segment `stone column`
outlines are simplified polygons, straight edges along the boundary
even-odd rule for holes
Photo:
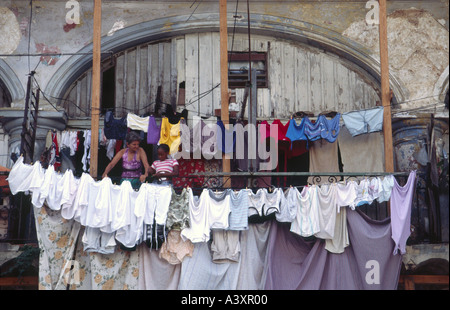
[[[65,111],[38,111],[38,123],[34,151],[33,162],[39,160],[40,156],[45,149],[46,136],[49,130],[53,130],[60,131],[66,128],[68,118]],[[2,116],[0,120],[3,126],[5,133],[9,134],[8,154],[16,153],[20,152],[21,137],[23,117],[24,111],[20,109],[6,108],[2,108],[1,111]]]

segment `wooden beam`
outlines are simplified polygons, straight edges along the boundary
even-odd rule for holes
[[[24,286],[22,287],[29,286],[38,286],[39,281],[37,276],[26,276],[21,278],[15,277],[8,277],[0,278],[0,287],[5,286]]]
[[[384,109],[383,127],[384,141],[385,171],[388,172],[394,172],[393,144],[392,133],[391,106],[391,101],[389,79],[389,67],[388,50],[387,27],[387,9],[386,0],[379,0],[379,37],[380,53],[381,75],[381,98]]]
[[[449,285],[449,276],[447,275],[401,275],[399,281],[400,284],[404,284],[405,291],[406,290],[414,290],[415,288],[415,284],[424,284],[445,285]]]
[[[228,75],[228,40],[227,17],[227,0],[220,0],[219,7],[220,5],[220,51],[221,93],[221,119],[226,129],[230,128],[229,127],[229,102]],[[222,163],[223,172],[230,172],[230,160],[229,156],[224,154],[222,159]],[[226,175],[223,180],[224,182],[224,187],[228,187],[232,184]]]
[[[100,103],[101,75],[101,7],[102,5],[101,0],[94,0],[94,14],[93,37],[93,57],[92,80],[91,97],[92,95],[91,108],[91,134],[90,157],[90,175],[96,180],[98,173],[97,169],[98,167],[98,150],[99,128]]]

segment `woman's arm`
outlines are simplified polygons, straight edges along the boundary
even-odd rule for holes
[[[145,180],[148,176],[150,168],[146,154],[144,150],[145,149],[140,148],[139,151],[140,158],[143,163],[145,171],[143,175],[141,175],[140,180],[142,182],[146,181]]]
[[[120,160],[123,155],[125,151],[125,149],[121,149],[114,157],[110,163],[109,163],[105,169],[104,174],[103,172],[102,178],[105,178],[109,176],[107,175],[114,167]]]

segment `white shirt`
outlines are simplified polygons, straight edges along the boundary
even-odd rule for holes
[[[355,209],[356,203],[355,201],[357,197],[357,183],[354,181],[348,181],[345,183],[340,183],[334,184],[332,185],[337,187],[336,193],[337,195],[337,209],[338,213],[340,212],[340,208],[343,207],[348,206],[353,210]]]
[[[64,215],[68,215],[66,213],[66,209],[70,209],[72,206],[74,202],[78,189],[80,181],[80,179],[74,177],[72,170],[68,169],[64,174],[64,175],[61,181],[63,183],[63,187],[61,199],[61,214],[64,219]]]
[[[298,202],[296,197],[298,192],[298,189],[294,188],[289,188],[286,192],[281,194],[280,198],[280,212],[275,214],[276,218],[277,221],[282,222],[292,222],[295,220],[297,212]]]
[[[208,189],[204,189],[199,197],[195,197],[193,194],[192,189],[188,188],[189,201],[190,227],[186,228],[181,231],[181,236],[185,242],[188,238],[192,243],[207,242],[210,238],[210,227],[208,222],[209,218],[209,210],[206,198],[208,194]]]
[[[131,205],[131,193],[135,191],[132,187],[131,182],[125,179],[119,187],[120,187],[119,195],[114,206],[112,212],[112,218],[111,229],[114,231],[131,224],[130,211]],[[114,205],[114,200],[112,204]]]
[[[126,225],[119,228],[116,232],[115,237],[117,241],[118,241],[126,247],[130,248],[134,247],[140,238],[142,233],[143,225],[143,217],[139,217],[135,215],[135,210],[136,202],[139,192],[132,189],[131,184],[127,185],[125,180],[122,185],[126,184],[122,189],[123,192],[122,195],[129,194],[128,199],[129,204],[129,208],[125,208],[124,211],[128,210],[128,215],[124,214],[124,218],[128,218]],[[127,199],[124,195],[122,199],[127,200]]]
[[[12,194],[15,195],[19,192],[24,192],[30,190],[33,181],[37,182],[37,184],[39,187],[42,180],[44,172],[39,162],[36,162],[33,166],[28,164],[23,163],[24,159],[21,155],[16,161],[10,171],[7,179]]]
[[[261,188],[257,190],[256,194],[249,192],[249,216],[257,214],[261,216],[266,216],[271,214],[275,212],[280,213],[280,205],[281,195],[283,194],[281,189],[276,188],[273,193],[268,193],[267,188]]]
[[[95,182],[93,178],[87,173],[83,173],[81,177],[76,195],[73,204],[69,207],[63,210],[62,211],[62,216],[66,219],[72,219],[72,218],[76,221],[81,223],[81,219],[83,215],[86,211],[88,204],[88,188],[91,183]]]
[[[141,117],[132,113],[128,113],[127,116],[127,127],[134,130],[138,130],[146,132],[148,132],[149,120],[149,116],[145,117]]]
[[[319,212],[319,221],[320,231],[314,235],[318,238],[327,239],[333,239],[334,235],[336,218],[337,214],[336,191],[336,187],[328,184],[324,184],[318,187],[317,192],[318,199],[317,200]]]
[[[318,197],[317,193],[318,187],[316,186],[311,186],[309,187],[304,187],[301,193],[299,192],[297,188],[291,188],[290,191],[291,194],[288,197],[288,201],[292,204],[297,206],[296,216],[294,220],[291,225],[290,231],[304,237],[312,236],[320,232],[319,217],[319,210]]]
[[[379,177],[381,184],[381,188],[379,192],[378,201],[380,203],[384,202],[389,201],[391,195],[392,189],[394,185],[394,176],[392,175],[386,175],[382,181]]]
[[[231,198],[228,191],[226,191],[216,194],[213,190],[208,190],[208,192],[203,192],[202,195],[208,195],[204,198],[208,200],[207,202],[209,206],[209,211],[208,213],[209,217],[208,221],[210,229],[228,229],[229,225],[229,217],[231,210],[230,208]]]
[[[87,200],[88,202],[87,207],[80,218],[80,222],[82,225],[94,228],[103,228],[109,224],[109,214],[111,211],[111,191],[112,183],[110,178],[105,178],[100,181],[89,182],[87,190],[88,191]]]

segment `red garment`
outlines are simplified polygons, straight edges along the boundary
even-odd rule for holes
[[[260,141],[263,143],[266,138],[272,137],[276,139],[276,141],[280,142],[281,141],[285,141],[290,142],[290,139],[286,137],[286,134],[289,126],[290,120],[284,126],[282,123],[279,119],[275,119],[270,126],[267,121],[262,121],[259,125],[259,131]],[[277,132],[278,130],[277,136],[271,136],[270,131],[271,126],[277,126]]]
[[[57,170],[60,168],[61,164],[60,156],[59,151],[59,147],[57,139],[57,134],[53,132],[51,133],[52,137],[52,144],[50,148],[52,150],[50,151],[51,157],[49,163],[54,166],[55,170]]]
[[[178,159],[179,167],[179,176],[173,178],[173,185],[176,187],[184,187],[188,186],[193,187],[202,187],[204,183],[204,177],[187,177],[200,172],[205,172],[205,163],[203,159]]]

